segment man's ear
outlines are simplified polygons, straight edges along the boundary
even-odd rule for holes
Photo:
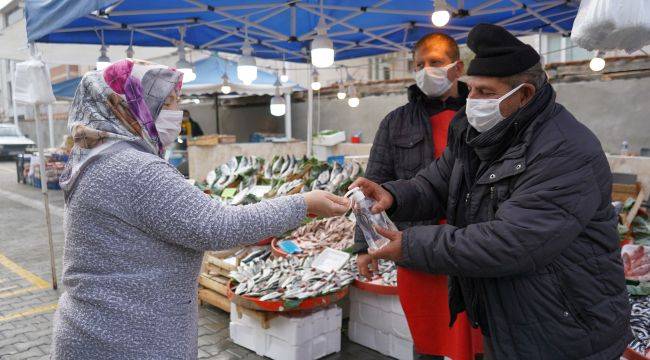
[[[521,101],[522,106],[526,105],[532,99],[535,94],[536,91],[535,86],[529,83],[524,83],[524,84],[521,89],[522,99],[522,103]]]

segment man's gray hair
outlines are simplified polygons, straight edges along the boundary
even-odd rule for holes
[[[542,87],[547,80],[547,76],[540,61],[536,64],[520,73],[506,77],[500,79],[508,84],[513,88],[523,83],[527,83],[532,84],[537,91]]]

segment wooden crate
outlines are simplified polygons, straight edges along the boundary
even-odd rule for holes
[[[224,296],[227,296],[227,288],[229,280],[228,278],[221,276],[209,276],[205,274],[201,274],[199,277],[199,284],[203,287],[214,291]]]
[[[216,292],[206,288],[200,287],[198,293],[198,297],[201,304],[207,303],[220,309],[230,314],[230,302],[227,297]]]
[[[635,199],[635,203],[629,212],[620,214],[621,223],[623,223],[628,229],[636,216],[645,198],[645,191],[641,183],[637,182],[636,184],[613,184],[612,199],[614,201],[618,201],[625,202],[629,198]]]
[[[193,138],[188,141],[188,145],[193,146],[211,146],[219,144],[231,144],[236,142],[236,135],[216,134],[208,134],[210,135],[205,135]]]

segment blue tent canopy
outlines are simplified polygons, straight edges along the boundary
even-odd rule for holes
[[[273,94],[276,75],[271,73],[259,70],[257,79],[250,85],[245,85],[237,78],[236,71],[237,63],[214,55],[196,62],[195,65],[196,79],[190,83],[184,85],[183,92],[188,95],[192,95],[207,94],[217,92],[222,84],[222,76],[225,72],[228,76],[233,92],[240,94]],[[52,86],[55,96],[60,99],[70,100],[74,97],[76,89],[81,80],[80,76],[51,85]],[[302,89],[292,81],[282,85],[282,92],[287,92]]]
[[[185,43],[197,49],[214,50],[238,53],[246,36],[253,42],[254,56],[307,63],[309,45],[315,34],[315,28],[321,16],[321,6],[318,0],[289,1],[259,0],[94,0],[85,1],[71,0],[25,0],[28,39],[35,42],[101,44],[103,36],[105,44],[152,46],[177,46],[182,28],[186,28]],[[478,23],[493,23],[502,25],[517,35],[535,34],[539,31],[568,35],[579,6],[578,0],[447,0],[453,17],[448,25],[440,29],[431,25],[432,1],[398,0],[323,0],[322,12],[328,27],[328,34],[334,43],[337,60],[408,50],[421,36],[434,30],[443,31],[463,43],[470,29]]]

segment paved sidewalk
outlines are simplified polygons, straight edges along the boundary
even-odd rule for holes
[[[0,162],[0,359],[48,359],[51,345],[52,318],[61,290],[52,290],[48,246],[41,191],[25,185],[16,183],[15,166],[13,162]],[[263,359],[254,353],[231,342],[229,338],[229,316],[224,312],[210,306],[200,308],[198,349],[198,357],[204,359]],[[55,254],[59,283],[62,264],[63,232],[62,228],[63,198],[61,191],[49,191],[50,197]],[[353,359],[357,360],[386,359],[378,353],[348,341],[344,334],[342,340],[342,352],[325,358],[328,359]]]

